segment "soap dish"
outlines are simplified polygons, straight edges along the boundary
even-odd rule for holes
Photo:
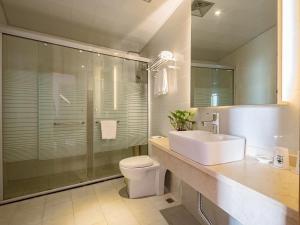
[[[151,139],[156,139],[165,138],[163,136],[152,136]]]

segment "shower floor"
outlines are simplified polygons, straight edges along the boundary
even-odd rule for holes
[[[87,176],[87,170],[78,170],[76,171],[64,172],[51,175],[46,175],[37,177],[22,179],[15,180],[6,182],[4,186],[4,199],[9,199],[17,197],[22,196],[49,190],[66,186],[68,186],[88,181]],[[103,166],[95,167],[93,172],[94,172],[92,179],[99,179],[115,175],[120,174],[118,163],[114,164]]]

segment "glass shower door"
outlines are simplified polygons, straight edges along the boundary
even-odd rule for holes
[[[87,98],[88,78],[92,71],[91,62],[91,54],[80,50],[54,45],[39,43],[39,52],[38,101],[38,121],[39,133],[38,138],[39,146],[38,157],[42,171],[47,171],[48,177],[48,185],[50,189],[66,186],[83,182],[87,180]]]
[[[3,90],[2,96],[3,104],[3,182],[4,200],[25,196],[90,181],[97,179],[120,176],[119,163],[121,159],[134,155],[147,154],[148,122],[148,91],[146,63],[109,56],[8,35],[3,35],[3,70],[2,74]],[[112,139],[103,139],[101,125],[101,120],[113,120],[117,121],[116,137]]]
[[[148,122],[147,79],[148,75],[146,70],[147,64],[145,63],[108,56],[94,56],[94,110],[93,151],[93,178],[96,179],[120,174],[119,165],[119,161],[123,159],[134,155],[147,154]],[[113,120],[117,122],[116,137],[112,139],[104,139],[102,135],[101,124],[101,120]]]
[[[87,180],[87,128],[86,124],[87,116],[87,83],[88,77],[91,72],[91,57],[88,53],[64,47],[7,35],[3,35],[3,145],[4,199],[9,199],[79,183]]]

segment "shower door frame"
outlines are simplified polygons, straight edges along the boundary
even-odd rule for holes
[[[32,40],[71,48],[86,51],[92,53],[96,53],[104,55],[111,56],[124,59],[148,63],[150,62],[150,59],[122,51],[93,45],[46,34],[30,31],[9,26],[0,26],[0,112],[1,116],[0,121],[0,172],[0,205],[30,198],[60,191],[76,187],[78,187],[111,179],[121,177],[121,174],[119,174],[103,178],[91,180],[67,186],[64,186],[57,188],[22,196],[5,200],[3,200],[3,191],[4,187],[3,178],[3,146],[2,123],[2,106],[2,58],[3,53],[2,44],[2,38],[5,34],[28,39]],[[93,153],[93,144],[90,139],[94,137],[89,135],[93,135],[93,111],[87,113],[87,150],[86,152],[88,158],[93,156],[88,154]],[[148,119],[148,138],[150,134],[150,92],[150,74],[148,70]],[[87,93],[87,107],[93,106],[93,91],[88,88]],[[87,164],[88,172],[91,165]],[[88,162],[92,160],[88,160]]]

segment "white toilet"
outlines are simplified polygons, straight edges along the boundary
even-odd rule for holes
[[[130,198],[139,198],[147,196],[156,195],[160,195],[164,194],[164,184],[166,169],[162,168],[158,162],[152,159],[148,156],[134,156],[136,157],[131,157],[121,160],[119,164],[121,172],[125,178],[125,181],[127,185],[127,190]]]

